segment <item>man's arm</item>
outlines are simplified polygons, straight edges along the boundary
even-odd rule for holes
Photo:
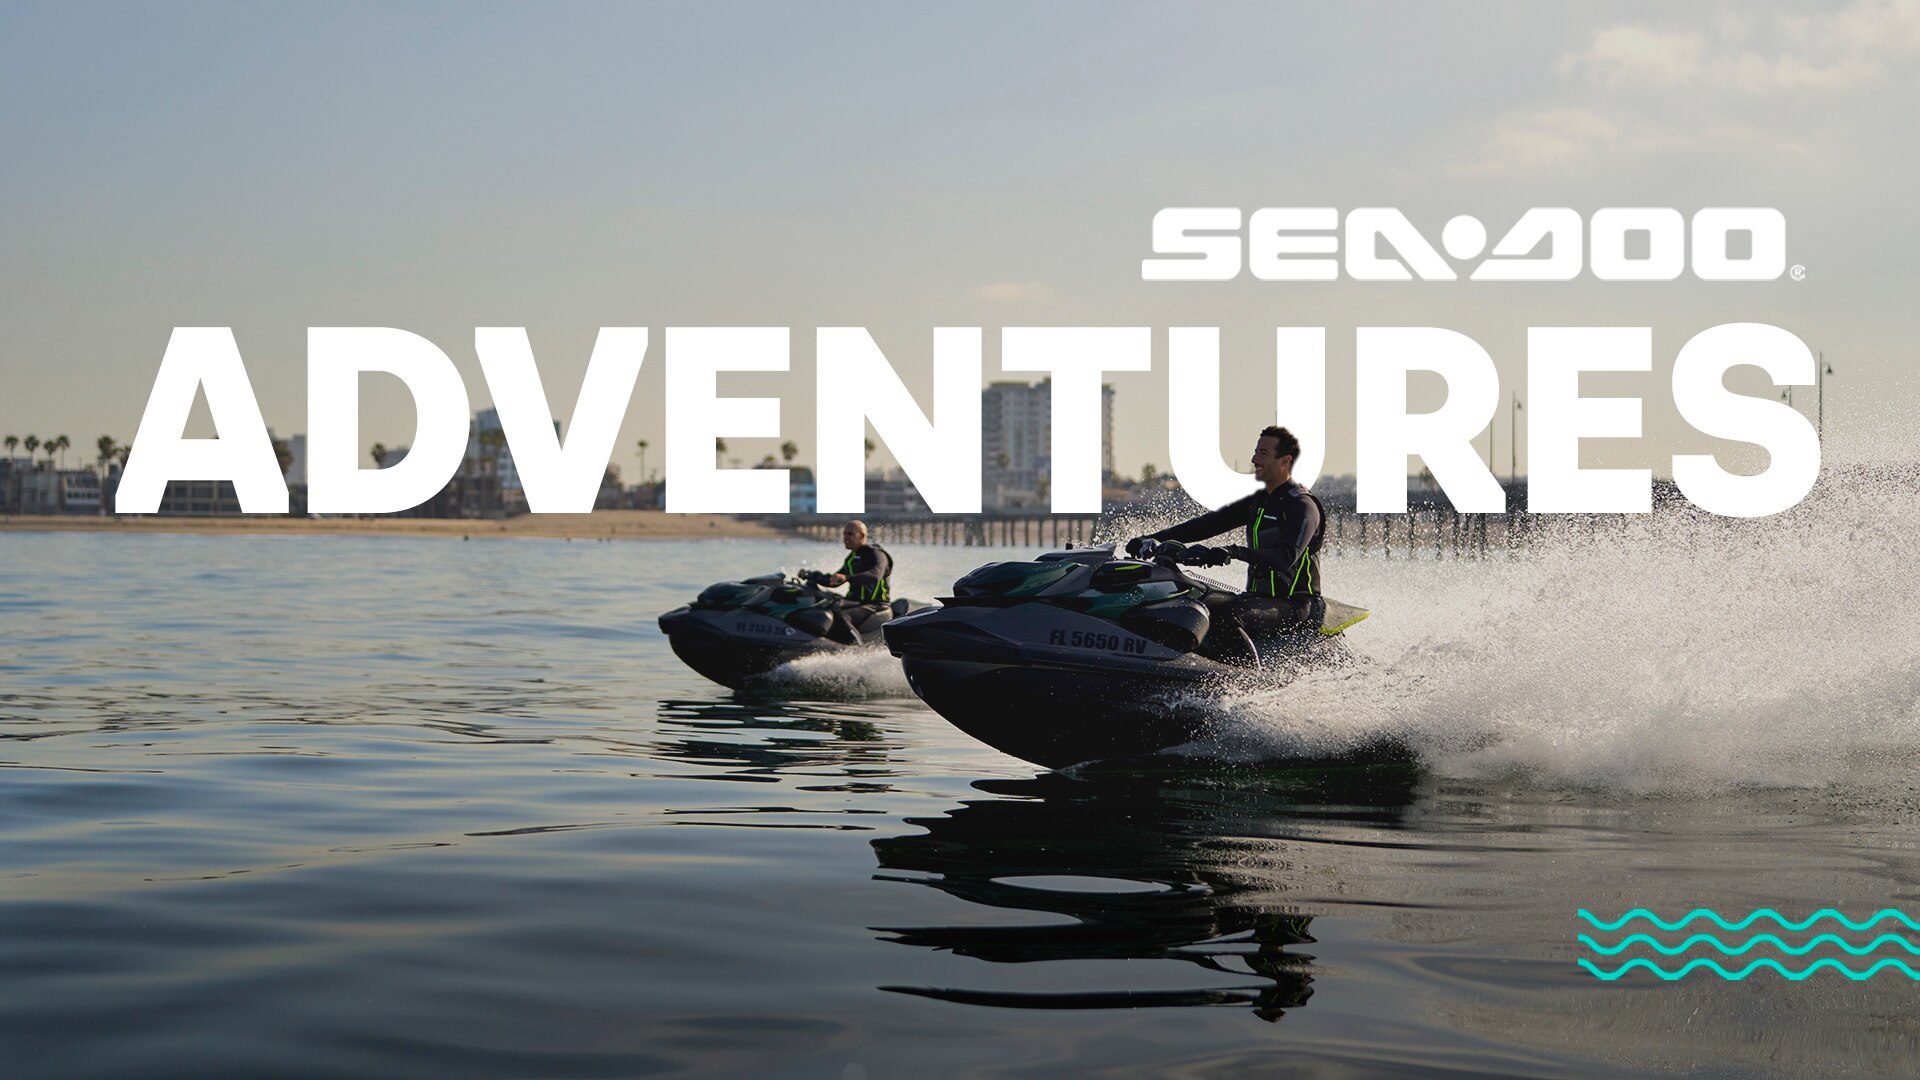
[[[1150,534],[1153,539],[1188,543],[1211,538],[1236,527],[1244,527],[1247,521],[1247,514],[1254,496],[1250,495],[1219,509],[1198,516],[1188,521]]]
[[[826,583],[831,587],[836,587],[849,581],[849,574],[843,569],[832,574]],[[849,565],[857,571],[860,564],[860,551],[865,549],[855,549],[843,566]]]

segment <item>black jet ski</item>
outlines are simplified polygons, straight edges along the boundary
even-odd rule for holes
[[[829,575],[806,570],[799,578],[773,574],[737,581],[715,583],[702,591],[692,603],[660,615],[658,621],[674,652],[691,668],[717,683],[737,689],[752,685],[782,665],[805,656],[879,646],[881,627],[897,616],[927,605],[902,598],[887,605],[849,605],[843,596],[822,587]]]
[[[1032,562],[988,563],[959,580],[942,606],[893,620],[883,631],[889,650],[901,659],[910,686],[926,703],[961,730],[1005,753],[1050,768],[1147,755],[1190,742],[1206,733],[1206,710],[1194,707],[1195,694],[1210,696],[1237,685],[1274,685],[1310,666],[1351,661],[1340,633],[1370,613],[1330,601],[1317,601],[1316,617],[1285,635],[1256,641],[1222,612],[1239,591],[1186,571],[1179,563],[1185,545],[1148,541],[1137,560],[1116,555],[1112,545],[1049,553]],[[1404,759],[1404,747],[1375,746],[1315,759],[1315,763],[1357,763]]]

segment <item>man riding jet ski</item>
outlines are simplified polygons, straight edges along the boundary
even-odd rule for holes
[[[1254,477],[1264,489],[1219,509],[1128,543],[1127,554],[1138,556],[1146,539],[1193,544],[1244,525],[1248,543],[1224,548],[1189,547],[1180,561],[1194,566],[1223,566],[1234,559],[1248,563],[1246,592],[1232,604],[1226,614],[1256,641],[1300,630],[1319,629],[1324,617],[1319,554],[1324,536],[1325,515],[1317,498],[1292,479],[1291,471],[1301,449],[1298,440],[1284,427],[1266,427],[1259,435],[1251,460]]]
[[[711,680],[735,689],[753,684],[774,669],[800,657],[879,645],[881,627],[896,616],[926,605],[911,600],[890,600],[888,579],[893,561],[880,547],[868,543],[865,523],[854,521],[843,530],[843,543],[851,553],[838,574],[806,570],[791,578],[776,574],[710,585],[693,602],[659,616],[659,624],[675,653],[689,666]],[[828,591],[831,586],[849,583],[849,596]]]
[[[1224,529],[1233,512],[1248,514],[1249,542],[1245,549],[1189,548],[1177,539],[1143,538],[1127,545],[1134,558],[1119,558],[1110,546],[1051,553],[1034,562],[989,564],[958,580],[943,607],[896,618],[883,632],[915,692],[955,726],[999,750],[1049,768],[1149,754],[1192,741],[1204,733],[1206,715],[1191,699],[1237,684],[1276,681],[1309,664],[1343,661],[1347,654],[1339,634],[1369,613],[1320,597],[1318,505],[1297,485],[1286,491],[1298,444],[1282,429],[1262,432],[1255,458],[1256,474],[1270,485],[1264,493],[1160,534],[1211,536]],[[1183,570],[1183,565],[1219,566],[1243,551],[1264,589],[1244,594]],[[1398,748],[1367,745],[1304,760],[1353,762],[1404,757]],[[1290,560],[1287,581],[1282,584],[1276,557]],[[1305,502],[1309,515],[1282,500]]]

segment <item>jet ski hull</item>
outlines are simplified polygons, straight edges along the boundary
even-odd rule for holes
[[[1343,640],[1309,628],[1255,645],[1233,625],[1233,636],[1216,653],[1201,649],[1212,622],[1209,612],[1232,602],[1237,595],[1187,578],[1168,568],[1105,560],[1098,549],[1072,557],[1087,560],[1078,571],[1064,558],[1046,557],[1034,564],[993,564],[958,582],[946,606],[894,620],[883,632],[915,693],[956,728],[1004,753],[1049,768],[1144,757],[1206,739],[1220,713],[1211,703],[1236,690],[1273,691],[1305,670],[1349,660]],[[1321,754],[1305,751],[1279,756],[1290,765],[1346,765],[1408,760],[1405,746],[1383,742]],[[1007,595],[966,587],[980,581],[1025,590]],[[1204,757],[1204,741],[1181,754]]]
[[[903,657],[903,668],[910,686],[920,698],[961,732],[1008,755],[1052,770],[1096,762],[1112,763],[1151,757],[1207,738],[1215,715],[1203,699],[1238,687],[1255,688],[1269,685],[1259,672],[1231,673],[1200,681],[1147,676],[1121,676],[1042,664],[1027,665]],[[1257,764],[1307,768],[1323,768],[1413,763],[1416,755],[1400,740],[1384,738],[1338,753],[1300,753],[1258,758]],[[1181,754],[1195,760],[1208,760],[1203,743]]]
[[[1118,676],[1041,663],[1019,664],[903,657],[903,668],[910,686],[927,704],[965,734],[1010,755],[1051,769],[1089,761],[1142,756],[1192,741],[1204,732],[1190,701],[1184,709],[1177,698],[1197,683],[1150,676]]]
[[[684,608],[660,616],[659,623],[674,653],[692,669],[713,682],[735,689],[746,689],[764,680],[773,670],[802,657],[866,647],[846,644],[808,635],[772,618],[748,612],[691,610]]]

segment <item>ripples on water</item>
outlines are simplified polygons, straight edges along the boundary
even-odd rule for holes
[[[1229,735],[1250,747],[1242,768],[1043,774],[964,739],[913,699],[887,660],[836,660],[793,675],[789,699],[734,696],[678,666],[651,620],[713,579],[830,559],[827,544],[0,535],[0,1059],[19,1075],[628,1076],[661,1073],[857,1076],[1253,1073],[1597,1075],[1650,1066],[1742,1074],[1909,1073],[1918,1046],[1907,980],[1600,985],[1575,965],[1575,909],[1918,909],[1911,677],[1883,654],[1853,661],[1854,679],[1808,675],[1797,727],[1779,691],[1740,687],[1739,656],[1777,661],[1787,630],[1697,640],[1708,661],[1689,700],[1666,653],[1712,619],[1652,631],[1617,657],[1673,685],[1672,699],[1567,657],[1619,633],[1594,563],[1575,549],[1512,566],[1330,560],[1340,596],[1378,608],[1362,682],[1270,700],[1217,702]],[[1257,764],[1293,708],[1325,724],[1391,725],[1426,739],[1427,770],[1301,774]],[[899,592],[923,597],[993,552],[902,547]],[[1670,620],[1697,609],[1761,616],[1772,603],[1703,594],[1653,605]],[[1742,708],[1760,717],[1761,747],[1698,755],[1699,729],[1736,734]],[[1628,782],[1623,762],[1674,764],[1662,783]],[[1785,786],[1768,773],[1811,761],[1815,775]]]

